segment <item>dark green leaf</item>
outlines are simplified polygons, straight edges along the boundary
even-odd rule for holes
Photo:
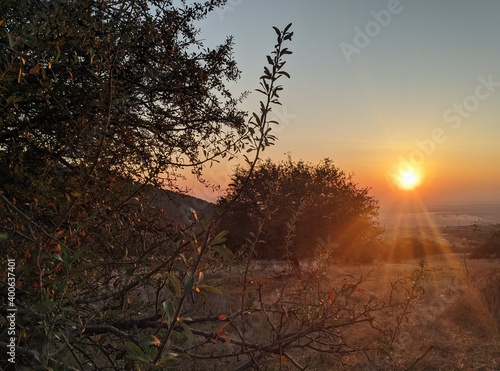
[[[131,360],[142,362],[148,362],[148,358],[138,346],[132,342],[125,342],[124,347],[127,352],[127,358]]]
[[[184,294],[186,295],[190,295],[192,291],[194,282],[194,276],[190,273],[188,273],[185,278],[184,289]]]
[[[165,272],[165,275],[171,284],[171,285],[174,295],[179,295],[181,292],[181,285],[179,281],[175,275],[170,273],[171,272]]]

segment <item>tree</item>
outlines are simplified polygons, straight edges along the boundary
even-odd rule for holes
[[[2,21],[1,58],[2,63],[0,144],[3,168],[10,170],[2,178],[3,187],[16,178],[15,164],[32,161],[39,172],[50,170],[73,174],[77,168],[87,167],[87,173],[97,178],[100,173],[112,173],[142,181],[158,180],[161,173],[170,187],[179,168],[190,168],[198,174],[203,164],[240,148],[246,129],[243,113],[236,108],[237,101],[225,86],[225,81],[238,79],[239,72],[231,55],[231,37],[214,49],[204,47],[193,24],[223,2],[219,0],[175,7],[172,1],[88,1],[4,1],[1,6]]]
[[[218,201],[221,206],[231,203],[244,185],[246,186],[237,200],[226,221],[227,229],[236,233],[231,240],[235,246],[241,245],[249,232],[255,230],[258,220],[267,218],[263,232],[263,239],[267,242],[258,248],[259,256],[282,257],[292,228],[293,234],[294,255],[311,255],[317,239],[326,240],[330,238],[341,246],[345,254],[351,254],[357,245],[373,242],[381,232],[376,219],[378,211],[378,202],[369,195],[369,189],[359,187],[351,177],[337,167],[327,157],[316,166],[302,161],[294,162],[289,155],[287,160],[276,163],[269,159],[259,164],[245,185],[248,169],[239,167],[234,174],[226,195]],[[296,213],[296,221],[293,229],[289,221]]]
[[[16,340],[17,365],[47,368],[132,368],[137,361],[154,368],[177,357],[173,352],[179,331],[190,338],[193,333],[182,316],[190,317],[187,304],[192,297],[219,291],[201,282],[203,270],[220,266],[229,256],[223,246],[223,235],[214,235],[211,225],[182,225],[169,221],[155,202],[153,188],[162,185],[173,189],[180,170],[189,169],[201,178],[204,166],[225,156],[235,156],[244,148],[257,154],[274,140],[267,115],[272,105],[278,103],[278,78],[289,75],[283,70],[283,57],[291,53],[282,45],[293,37],[288,25],[283,32],[276,28],[277,44],[261,79],[262,91],[266,96],[259,113],[246,120],[244,113],[237,108],[240,98],[234,98],[224,84],[239,77],[239,72],[231,55],[232,39],[213,49],[204,47],[193,24],[225,1],[213,0],[197,3],[151,0],[110,0],[64,1],[60,0],[8,1],[0,3],[0,242],[2,249],[0,263],[3,267],[15,260],[15,275],[17,315]],[[0,278],[3,291],[11,288],[11,277],[2,269]],[[6,317],[2,317],[2,339],[7,338]],[[6,297],[2,296],[2,315],[6,315]],[[1,340],[0,346],[3,350],[8,344]]]

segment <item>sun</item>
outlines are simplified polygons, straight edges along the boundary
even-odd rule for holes
[[[420,172],[415,169],[408,169],[398,173],[396,177],[396,185],[402,190],[410,191],[416,189],[420,185],[422,180],[422,176]]]

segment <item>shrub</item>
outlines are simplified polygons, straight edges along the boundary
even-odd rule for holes
[[[486,242],[479,246],[475,248],[473,252],[470,255],[471,258],[500,258],[500,231],[495,231],[497,232],[492,233],[490,237]]]

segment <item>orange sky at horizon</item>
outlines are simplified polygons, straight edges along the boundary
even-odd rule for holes
[[[354,182],[361,188],[370,188],[370,195],[379,200],[382,209],[411,207],[412,204],[440,205],[453,204],[484,203],[500,203],[500,199],[494,197],[500,187],[494,184],[500,185],[500,174],[491,174],[492,176],[496,175],[496,182],[491,182],[492,178],[481,178],[481,169],[474,168],[470,170],[471,177],[465,177],[460,169],[442,171],[439,165],[428,164],[421,169],[421,183],[413,189],[406,190],[398,187],[393,180],[393,176],[398,174],[398,170],[407,168],[396,160],[386,163],[378,167],[370,167],[362,171],[355,171],[346,168],[334,161],[335,165],[347,173],[352,173]],[[216,164],[211,168],[207,168],[204,173],[205,178],[212,184],[220,184],[220,191],[214,191],[199,184],[192,175],[187,175],[187,180],[180,183],[191,190],[190,194],[196,197],[213,202],[219,197],[223,195],[234,169],[238,162],[234,161],[223,164]],[[469,189],[480,190],[480,194],[471,195],[466,191]],[[269,157],[277,161],[286,159],[284,155],[279,157]],[[292,152],[292,160],[297,161],[301,159],[294,157]],[[317,162],[309,161],[315,165]]]

